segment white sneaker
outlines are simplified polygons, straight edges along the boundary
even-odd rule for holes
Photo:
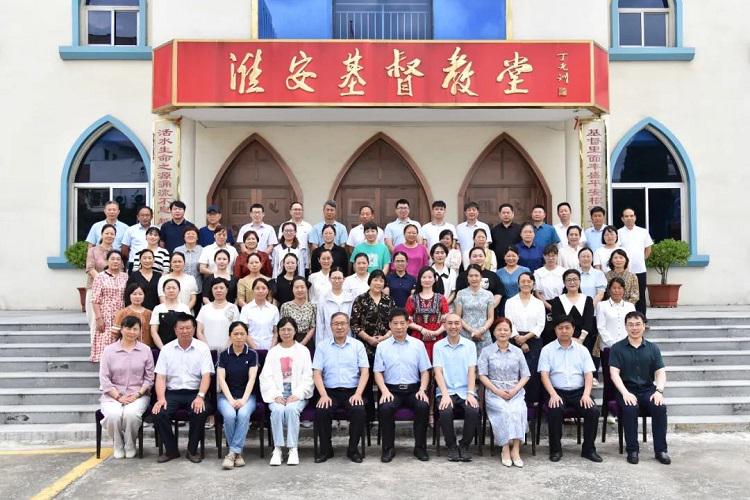
[[[298,448],[290,448],[287,460],[287,465],[293,466],[299,464]]]
[[[115,445],[113,448],[113,457],[116,459],[121,459],[125,457],[125,452],[124,447]]]
[[[304,428],[308,429],[313,427],[313,422],[311,421],[302,421],[300,424],[301,427]]]
[[[233,452],[229,452],[225,457],[222,464],[222,467],[227,470],[230,470],[234,468],[235,455]]]
[[[280,447],[275,447],[273,451],[271,459],[269,463],[272,466],[280,466],[282,463],[282,451]]]
[[[137,452],[135,447],[127,447],[126,445],[125,450],[125,458],[131,459],[135,457]]]

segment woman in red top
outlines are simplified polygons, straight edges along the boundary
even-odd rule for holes
[[[236,259],[232,272],[235,279],[239,280],[251,273],[247,264],[250,254],[256,254],[259,256],[261,263],[260,273],[265,276],[272,276],[272,264],[269,255],[265,252],[258,249],[258,234],[254,231],[250,230],[245,233],[243,237],[243,244],[239,245],[241,251]]]
[[[445,329],[443,322],[444,317],[449,311],[448,302],[443,295],[432,290],[437,278],[434,269],[425,265],[419,272],[414,294],[408,297],[405,308],[410,318],[409,326],[412,336],[423,341],[430,360],[432,361],[432,353],[435,342],[443,338]]]

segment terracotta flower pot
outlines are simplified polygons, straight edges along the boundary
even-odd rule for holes
[[[679,290],[682,284],[668,284],[664,285],[658,284],[648,284],[648,295],[650,306],[662,308],[671,307],[677,307],[679,296]]]
[[[85,307],[86,292],[86,288],[84,287],[77,287],[78,292],[79,292],[81,308],[84,313],[86,312]]]

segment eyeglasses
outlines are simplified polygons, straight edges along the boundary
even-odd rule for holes
[[[580,281],[578,280],[580,279],[576,277],[566,278],[565,282],[572,283]]]

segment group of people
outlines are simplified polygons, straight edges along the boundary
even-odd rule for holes
[[[175,200],[170,207],[173,219],[156,228],[149,207],[139,209],[137,224],[123,230],[114,201],[105,206],[106,219],[91,228],[88,270],[91,293],[92,362],[101,361],[103,411],[115,438],[115,456],[132,455],[132,419],[141,416],[145,408],[131,407],[115,415],[105,409],[142,400],[154,384],[156,425],[166,447],[162,462],[178,456],[169,421],[177,407],[188,409],[192,419],[187,458],[198,462],[197,441],[209,412],[206,392],[214,390],[230,449],[223,467],[241,466],[244,441],[257,392],[270,409],[274,444],[271,465],[286,463],[298,464],[297,440],[302,412],[312,397],[322,442],[316,463],[331,457],[330,424],[334,410],[344,411],[351,419],[348,457],[355,462],[363,460],[356,447],[367,422],[379,415],[385,463],[394,458],[395,410],[406,405],[414,413],[415,457],[427,461],[426,434],[427,425],[441,425],[451,461],[471,461],[470,445],[483,405],[505,465],[521,467],[520,442],[525,436],[527,404],[546,403],[550,425],[550,459],[559,459],[563,407],[574,405],[586,420],[583,456],[600,462],[593,444],[598,416],[590,396],[600,359],[605,370],[627,372],[637,355],[610,355],[630,334],[626,319],[643,305],[645,262],[652,241],[645,229],[636,226],[633,209],[623,210],[621,230],[605,224],[604,209],[591,210],[592,226],[584,231],[570,220],[570,205],[558,205],[559,225],[546,225],[544,207],[534,206],[529,224],[515,224],[513,206],[504,203],[499,209],[499,223],[492,228],[478,219],[479,207],[470,201],[464,208],[466,221],[455,226],[445,221],[446,203],[437,200],[432,206],[432,221],[423,225],[409,218],[409,200],[397,200],[396,219],[381,230],[373,220],[373,207],[362,206],[359,225],[348,231],[336,218],[336,203],[328,200],[323,209],[323,220],[314,226],[304,221],[302,203],[291,203],[289,220],[276,229],[265,223],[263,205],[251,205],[251,221],[238,230],[236,249],[231,229],[222,226],[219,206],[208,206],[206,226],[200,229],[185,219],[185,204]],[[150,348],[160,350],[156,363],[142,365],[142,386],[117,386],[112,381],[113,359],[142,356]],[[628,376],[611,377],[627,407],[633,402]],[[463,438],[458,443],[453,430],[454,409],[464,420]],[[663,391],[663,362],[650,384]],[[660,398],[643,399],[646,389],[640,384],[635,406]],[[633,442],[626,424],[629,460]],[[178,373],[190,366],[194,374]]]

